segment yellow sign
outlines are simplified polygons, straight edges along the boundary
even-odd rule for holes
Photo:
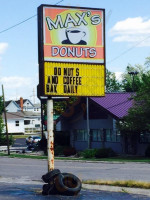
[[[44,95],[51,96],[104,96],[105,94],[105,70],[104,65],[84,64],[61,63],[45,62],[44,62]]]

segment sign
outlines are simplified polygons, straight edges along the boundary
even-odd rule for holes
[[[71,7],[61,6],[41,5],[38,9],[38,27],[39,49],[39,81],[40,95],[45,96],[105,96],[105,34],[104,23],[105,11],[104,9]]]
[[[44,31],[42,32],[40,31],[42,39],[43,57],[43,61],[69,62],[80,63],[104,63],[104,9],[79,8],[73,7],[45,6],[40,7],[42,15],[41,16],[41,25],[40,29]]]
[[[105,75],[104,65],[95,65],[75,64],[70,64],[72,63],[65,64],[45,62],[44,65],[44,87],[45,95],[50,96],[60,96],[58,95],[67,96],[100,96],[98,95],[104,96],[104,88],[105,78],[104,73]]]

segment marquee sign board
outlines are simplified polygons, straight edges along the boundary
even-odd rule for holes
[[[105,32],[104,23],[105,11],[104,9],[86,8],[71,7],[61,6],[41,5],[38,9],[38,28],[39,46],[40,84],[42,89],[42,95],[47,96],[104,96],[105,70]]]

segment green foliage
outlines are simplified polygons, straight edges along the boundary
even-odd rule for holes
[[[97,158],[105,158],[112,157],[116,156],[116,153],[110,148],[100,148],[102,149],[97,149],[95,156]]]
[[[123,132],[127,132],[132,133],[130,132],[136,133],[136,132],[138,133],[142,131],[150,131],[150,88],[150,72],[145,73],[147,74],[143,74],[142,78],[142,82],[139,89],[136,94],[137,95],[133,96],[134,103],[133,107],[129,109],[128,114],[128,115],[123,118],[118,124],[118,128]]]
[[[107,69],[106,70],[106,91],[109,92],[116,92],[121,91],[121,85],[116,79],[115,73],[111,72]]]
[[[87,149],[82,152],[82,156],[85,158],[94,158],[96,153],[97,149]]]
[[[99,149],[87,149],[83,151],[81,155],[85,158],[95,158],[93,157],[98,158],[105,158],[112,157],[116,156],[116,153],[110,148],[101,148]]]
[[[127,92],[134,92],[138,91],[142,82],[142,78],[144,71],[143,67],[140,65],[135,65],[135,67],[134,67],[130,65],[128,66],[127,67],[125,73],[121,76],[123,77],[122,84],[123,90]],[[135,75],[128,74],[131,72],[137,72],[137,74]]]
[[[2,134],[0,134],[0,146],[6,146],[7,144],[7,140],[6,135]],[[13,145],[14,143],[14,139],[12,135],[10,135],[9,138],[9,145]]]
[[[57,114],[61,114],[70,106],[76,101],[77,101],[77,97],[71,97],[63,101],[54,101],[54,113]]]

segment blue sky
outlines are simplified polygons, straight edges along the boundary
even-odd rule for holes
[[[21,97],[28,98],[33,101],[34,100],[33,96],[36,95],[36,87],[38,83],[38,62],[37,17],[35,16],[37,13],[37,7],[43,4],[48,4],[55,5],[61,0],[1,0],[0,13],[0,85],[3,83],[5,91],[5,96],[6,100],[14,99],[15,100]],[[64,0],[57,5],[72,6],[99,8],[104,8],[106,16],[106,59],[106,68],[112,72],[116,72],[117,76],[122,72],[124,72],[129,63],[132,65],[139,64],[143,65],[145,61],[145,58],[150,56],[150,1],[148,0],[76,0],[72,1],[68,0]],[[33,16],[34,17],[27,21],[13,28],[5,30]],[[1,95],[1,88],[0,93]]]

